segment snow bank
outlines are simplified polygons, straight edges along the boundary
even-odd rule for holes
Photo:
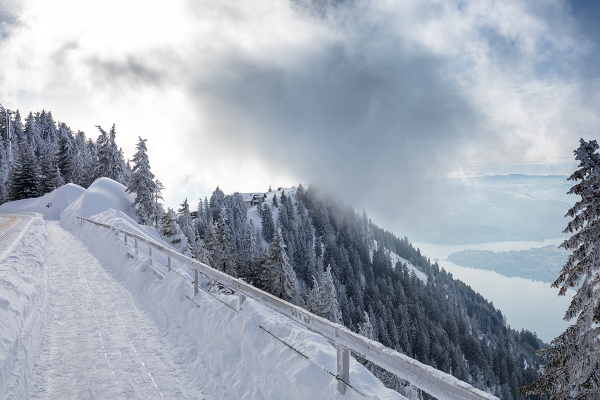
[[[23,398],[28,384],[31,380],[36,358],[40,351],[44,327],[44,317],[47,301],[46,275],[45,264],[48,239],[42,215],[38,214],[28,217],[29,221],[23,229],[23,233],[17,237],[18,242],[7,256],[0,261],[0,398],[4,399]]]
[[[82,215],[97,221],[126,229],[151,239],[155,239],[132,219],[131,211],[124,188],[115,185],[97,181],[91,198],[85,193],[63,212],[61,219],[63,226],[79,236],[112,275],[129,289],[139,306],[152,317],[161,331],[173,344],[189,370],[195,374],[217,398],[248,399],[267,398],[278,399],[289,398],[350,399],[367,397],[377,399],[403,398],[399,394],[388,389],[358,362],[351,362],[350,381],[356,390],[348,388],[344,397],[336,389],[336,349],[322,337],[310,331],[252,299],[247,299],[240,310],[235,310],[224,304],[237,305],[237,296],[220,295],[221,302],[201,290],[192,302],[193,288],[190,281],[173,271],[169,272],[157,264],[150,269],[146,254],[136,255],[131,247],[112,231],[89,223],[80,224],[75,216]],[[151,271],[161,269],[162,280]]]
[[[127,231],[140,235],[148,237],[166,247],[173,248],[169,244],[163,241],[156,229],[152,227],[138,224],[135,209],[131,206],[136,196],[126,192],[125,186],[115,181],[108,178],[99,178],[86,190],[68,207],[64,211],[61,215],[61,225],[71,231],[81,224],[78,216],[91,219],[97,222],[108,224]]]
[[[5,214],[28,212],[40,213],[47,219],[56,220],[60,219],[61,213],[86,190],[75,184],[69,183],[41,197],[21,200],[5,203],[0,206],[0,213],[7,213]]]
[[[137,220],[132,204],[136,196],[126,192],[125,186],[111,179],[102,177],[98,179],[74,201],[64,210],[60,217],[62,225],[68,229],[72,229],[81,222],[76,218],[79,216],[88,218],[101,213],[109,209],[113,209],[119,211],[133,221]]]

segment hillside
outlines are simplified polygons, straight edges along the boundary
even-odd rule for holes
[[[258,273],[265,263],[264,252],[267,243],[265,229],[280,228],[285,241],[287,254],[296,274],[302,297],[306,302],[315,277],[322,276],[327,266],[331,267],[343,324],[358,332],[364,325],[368,316],[374,338],[384,344],[505,399],[522,399],[518,389],[538,376],[537,369],[542,361],[534,352],[544,345],[533,332],[510,330],[501,312],[479,294],[434,263],[412,246],[406,237],[400,238],[380,228],[364,213],[360,215],[350,207],[323,195],[312,186],[306,189],[301,186],[270,194],[264,204],[251,207],[243,213],[242,195],[225,195],[217,188],[209,200],[201,201],[196,226],[208,249],[214,246],[212,233],[224,221],[228,226],[238,275],[267,290]],[[401,385],[392,376],[379,375],[391,388]],[[253,252],[248,243],[254,243],[262,250]],[[248,221],[254,229],[248,239]],[[224,211],[226,218],[218,216]]]

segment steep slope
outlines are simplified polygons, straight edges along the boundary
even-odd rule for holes
[[[245,216],[257,229],[253,236],[260,238],[260,247],[264,248],[268,241],[264,229],[271,214],[275,227],[281,229],[289,259],[296,273],[305,302],[314,278],[321,276],[326,267],[331,266],[344,325],[357,332],[369,321],[373,338],[388,346],[505,399],[523,399],[518,389],[538,377],[537,369],[543,361],[534,352],[544,344],[533,333],[526,331],[517,332],[508,327],[500,311],[478,293],[440,268],[412,246],[406,237],[401,239],[377,226],[365,214],[359,215],[350,207],[320,193],[313,187],[300,187],[277,191],[277,204],[272,194],[262,205],[250,207],[245,215],[240,215],[240,197],[236,194],[225,196],[217,190],[203,208],[199,209],[198,230],[200,235],[210,241],[206,229],[215,210],[225,209],[233,246],[237,249],[238,274],[248,281],[267,290],[259,276],[265,259],[252,253],[251,236],[239,227],[246,227]],[[399,388],[403,384],[392,376],[373,369],[390,387]]]

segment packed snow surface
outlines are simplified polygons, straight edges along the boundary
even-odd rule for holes
[[[343,396],[337,390],[335,348],[323,338],[252,299],[247,299],[239,309],[237,296],[207,289],[194,296],[187,267],[175,264],[172,272],[155,260],[151,265],[145,248],[141,245],[138,254],[131,244],[111,230],[78,220],[77,215],[132,231],[151,240],[158,241],[155,230],[136,224],[131,195],[126,193],[123,186],[107,179],[99,179],[64,208],[60,222],[43,221],[40,215],[18,216],[19,206],[8,204],[6,211],[23,219],[21,236],[0,265],[0,398],[139,398],[144,397],[246,399],[314,399],[402,398],[399,394],[388,389],[359,363],[350,362],[350,387]],[[21,203],[26,210],[35,211],[32,201]],[[55,197],[62,196],[63,187],[54,192]],[[43,206],[44,200],[38,199],[37,207]]]
[[[59,226],[58,222],[48,222],[47,226],[49,241],[47,272],[48,298],[46,328],[30,394],[34,398],[136,398],[165,397],[171,399],[204,398],[202,383],[183,364],[180,358],[149,316],[137,307],[134,299],[126,288],[112,277],[79,239]]]

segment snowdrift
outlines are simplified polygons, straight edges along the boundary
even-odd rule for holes
[[[55,220],[59,220],[61,213],[83,193],[86,189],[74,184],[70,183],[56,189],[50,193],[48,193],[41,197],[21,200],[5,203],[0,206],[0,212],[5,214],[29,212],[40,213],[47,219]]]
[[[70,229],[79,224],[78,216],[89,218],[110,209],[120,211],[123,215],[128,217],[132,221],[136,220],[135,210],[131,205],[135,199],[135,195],[126,192],[125,186],[109,178],[99,178],[86,190],[66,208],[64,214],[60,217],[62,225]]]
[[[351,363],[350,380],[356,390],[348,388],[344,396],[337,391],[336,368],[336,349],[322,337],[310,331],[252,299],[247,299],[240,310],[234,310],[223,303],[237,302],[237,296],[220,295],[221,301],[201,290],[194,298],[192,283],[183,277],[190,273],[184,271],[185,267],[174,265],[174,270],[170,272],[158,265],[151,266],[145,253],[136,254],[132,247],[112,231],[89,223],[80,223],[76,216],[89,217],[96,221],[126,229],[156,241],[152,231],[138,225],[133,218],[130,195],[126,193],[123,186],[104,179],[95,183],[61,214],[61,225],[79,236],[110,273],[129,290],[139,306],[148,314],[176,349],[186,367],[196,375],[217,398],[246,399],[278,399],[317,398],[347,399],[370,398],[381,399],[404,398],[397,393],[388,389],[361,365],[355,362]]]
[[[99,178],[95,182],[67,207],[61,215],[61,225],[67,229],[73,231],[82,223],[77,217],[89,218],[101,223],[109,224],[118,228],[147,237],[167,247],[171,248],[171,246],[162,240],[155,228],[138,224],[135,210],[131,205],[135,199],[135,195],[127,192],[125,186],[109,178]]]

